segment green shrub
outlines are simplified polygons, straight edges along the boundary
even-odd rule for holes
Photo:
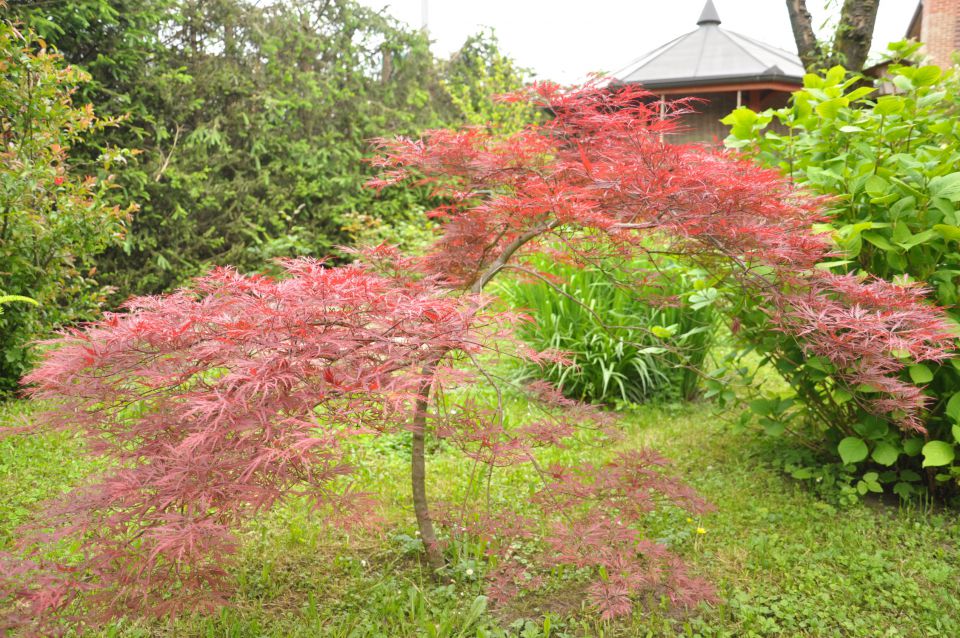
[[[923,282],[929,287],[931,300],[947,309],[954,320],[960,320],[958,301],[960,221],[960,85],[954,72],[931,66],[893,64],[885,85],[894,92],[880,95],[838,66],[821,76],[809,74],[786,108],[756,113],[741,107],[723,121],[733,126],[727,145],[744,151],[767,165],[780,168],[801,186],[828,197],[825,204],[831,218],[821,229],[832,237],[839,253],[837,259],[819,266],[833,271],[869,274],[889,280],[904,278]],[[824,370],[811,362],[799,367],[779,356],[769,357],[793,387],[802,404],[767,396],[752,405],[772,433],[793,432],[805,438],[807,446],[839,459],[829,477],[809,453],[791,459],[787,468],[799,478],[831,479],[842,475],[841,487],[850,497],[889,489],[904,497],[923,489],[920,485],[956,483],[960,470],[954,450],[960,433],[960,363],[957,358],[940,366],[921,364],[911,366],[903,377],[922,387],[931,400],[925,423],[927,432],[902,432],[890,421],[868,415],[848,392],[831,388]],[[890,46],[896,54],[910,55],[916,46],[899,43]],[[791,349],[781,343],[760,350]]]
[[[172,289],[214,264],[229,264],[246,271],[270,268],[273,258],[297,255],[328,256],[337,246],[359,244],[368,229],[404,225],[404,235],[422,233],[409,214],[432,207],[433,201],[425,187],[377,192],[362,186],[379,172],[367,161],[373,137],[419,134],[422,130],[466,122],[516,126],[531,114],[525,106],[492,104],[487,93],[514,90],[522,85],[525,73],[499,52],[492,34],[474,35],[449,63],[434,58],[425,35],[353,0],[258,2],[245,0],[61,0],[10,3],[9,16],[33,27],[70,62],[93,76],[80,90],[100,113],[126,118],[123,126],[103,131],[75,149],[74,157],[94,160],[106,144],[141,150],[117,177],[116,202],[137,202],[141,207],[122,244],[104,251],[97,263],[102,280],[117,289],[111,300],[119,303],[131,294],[154,294]]]
[[[514,280],[501,286],[501,294],[512,306],[528,314],[532,320],[518,325],[519,335],[536,349],[553,349],[566,354],[566,361],[528,368],[527,373],[556,383],[569,397],[596,402],[614,403],[618,401],[639,403],[653,399],[693,399],[697,397],[700,371],[715,334],[713,310],[706,305],[679,303],[694,290],[697,275],[674,264],[658,265],[657,281],[651,286],[636,287],[625,283],[637,276],[650,275],[650,264],[634,264],[629,272],[549,262],[540,259],[533,264],[537,269],[557,276],[563,283],[555,284],[537,280]]]
[[[90,316],[102,296],[94,279],[93,256],[121,239],[129,212],[104,203],[112,182],[107,172],[112,162],[127,155],[111,148],[102,151],[98,162],[90,167],[94,175],[73,175],[67,150],[107,124],[94,117],[92,108],[75,105],[70,95],[87,76],[47,50],[32,33],[0,20],[0,202],[0,303],[5,303],[0,314],[0,396],[14,391],[22,374],[29,368],[31,358],[30,341],[50,333],[54,328]]]

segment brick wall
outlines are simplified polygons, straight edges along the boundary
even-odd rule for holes
[[[951,64],[951,53],[960,49],[960,0],[923,0],[923,11],[921,27],[921,40],[925,43],[927,53],[932,57],[935,64],[945,66]]]

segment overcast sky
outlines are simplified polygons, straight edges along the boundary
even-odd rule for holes
[[[591,71],[614,72],[657,46],[694,29],[705,0],[427,0],[429,30],[435,53],[444,57],[457,50],[468,36],[487,26],[495,28],[504,51],[524,66],[533,69],[537,77],[565,83],[579,82]],[[784,0],[714,0],[724,28],[791,51],[796,50]],[[886,43],[903,37],[918,0],[881,0],[875,32],[874,51],[884,51]],[[421,26],[423,0],[360,0],[363,4],[380,9],[415,27]],[[837,12],[842,0],[806,0],[818,26]]]

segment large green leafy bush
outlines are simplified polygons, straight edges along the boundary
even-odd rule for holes
[[[114,162],[125,157],[123,151],[104,149],[89,175],[77,175],[71,170],[69,148],[108,123],[95,118],[92,107],[77,105],[71,97],[76,86],[86,78],[84,73],[68,66],[29,31],[19,31],[6,21],[0,21],[0,216],[0,303],[6,302],[0,314],[0,395],[12,392],[31,361],[29,341],[49,333],[53,328],[89,316],[103,296],[94,278],[93,257],[108,246],[121,241],[129,211],[105,204],[112,182],[108,172]],[[26,299],[35,303],[9,303]]]
[[[834,240],[838,253],[836,260],[818,265],[823,268],[874,275],[889,280],[905,279],[923,282],[929,287],[931,301],[946,308],[954,319],[960,319],[958,302],[960,221],[960,85],[954,72],[929,65],[892,64],[879,92],[837,66],[822,76],[809,74],[786,108],[757,113],[742,107],[723,120],[733,128],[726,144],[754,156],[760,162],[779,168],[800,186],[823,195],[830,219],[819,228]],[[797,455],[788,466],[797,477],[837,480],[850,496],[889,488],[904,497],[917,492],[920,484],[936,487],[960,478],[960,465],[955,450],[960,432],[960,360],[937,366],[920,364],[909,366],[909,378],[931,397],[924,432],[902,432],[886,420],[868,415],[858,404],[857,395],[873,391],[866,387],[852,393],[829,386],[824,361],[806,360],[783,338],[767,334],[758,344],[803,401],[769,395],[752,403],[770,432],[797,432],[811,448],[835,452],[840,464],[829,473],[813,466],[809,455]],[[898,54],[911,54],[911,44],[891,45]],[[788,421],[805,422],[801,428],[785,427]],[[781,355],[792,350],[796,358]]]

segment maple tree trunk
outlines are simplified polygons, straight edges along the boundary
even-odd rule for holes
[[[422,371],[424,379],[419,389],[412,425],[411,479],[414,510],[421,538],[424,544],[427,561],[435,573],[444,567],[445,561],[438,545],[429,509],[429,504],[426,493],[425,447],[427,414],[429,406],[429,398],[434,372],[442,354],[425,365]],[[496,276],[517,250],[532,239],[559,225],[559,221],[553,220],[537,226],[520,235],[507,245],[498,257],[477,280],[471,288],[471,293],[480,293],[488,282]]]
[[[423,542],[428,563],[434,572],[444,567],[444,558],[439,548],[430,513],[426,492],[425,448],[427,412],[429,404],[429,395],[432,384],[432,377],[436,364],[432,363],[424,367],[425,380],[420,387],[420,395],[417,400],[412,425],[411,477],[414,509],[421,538]]]

